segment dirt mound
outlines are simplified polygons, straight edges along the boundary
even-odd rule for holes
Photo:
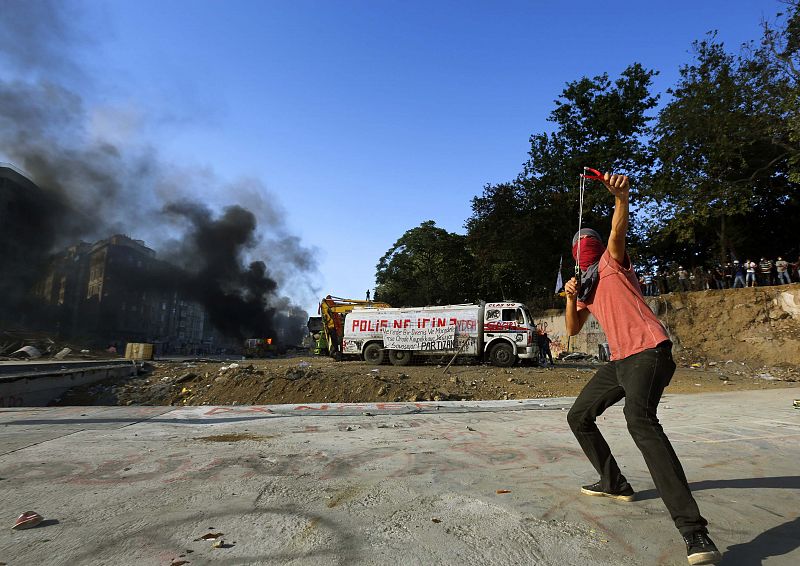
[[[592,359],[559,361],[553,369],[520,365],[508,369],[473,363],[456,364],[445,373],[444,363],[398,367],[354,361],[336,362],[329,358],[308,356],[233,362],[203,361],[162,361],[149,364],[149,371],[135,378],[107,382],[71,391],[58,403],[68,405],[88,404],[215,405],[335,402],[339,403],[462,400],[518,399],[577,395],[598,366]],[[796,386],[800,376],[800,285],[669,294],[649,300],[667,326],[676,347],[674,356],[679,366],[667,393],[720,391]]]
[[[577,395],[596,370],[598,365],[591,361],[557,362],[556,367],[547,369],[528,366],[497,368],[485,365],[454,365],[446,375],[443,366],[429,365],[403,367],[377,366],[357,361],[335,362],[329,358],[303,357],[232,363],[212,362],[155,362],[149,373],[132,379],[123,379],[72,390],[59,401],[60,405],[105,404],[181,405],[294,404],[336,402],[342,403],[463,400],[512,399],[570,396]],[[796,370],[770,373],[753,371],[740,363],[705,365],[687,362],[678,369],[667,393],[720,391],[797,386],[800,373]]]
[[[760,367],[795,368],[800,364],[800,284],[764,287],[668,294],[651,300],[654,308],[666,325],[676,346],[676,353],[696,362],[706,363],[713,361],[724,363],[730,360],[741,363],[752,369]]]

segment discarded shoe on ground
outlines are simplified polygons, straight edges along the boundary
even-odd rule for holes
[[[21,514],[17,519],[12,529],[19,530],[32,528],[38,525],[43,521],[43,517],[39,514],[33,511],[29,511]]]

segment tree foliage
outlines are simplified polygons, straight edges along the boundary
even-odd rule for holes
[[[560,257],[566,256],[565,265],[572,265],[570,243],[578,223],[578,197],[579,175],[585,166],[608,170],[623,170],[634,176],[647,170],[648,156],[642,141],[650,133],[648,112],[656,105],[656,98],[650,94],[651,80],[655,73],[635,63],[625,69],[617,80],[611,81],[607,74],[582,78],[567,85],[549,118],[556,126],[553,132],[534,134],[530,139],[529,157],[516,181],[485,187],[482,195],[472,200],[472,216],[467,220],[468,237],[476,256],[481,294],[488,297],[516,298],[529,301],[538,297],[546,302],[552,295]],[[589,184],[584,205],[584,225],[607,231],[608,218],[613,200],[602,186]]]
[[[474,265],[472,255],[467,248],[465,236],[448,232],[429,220],[404,233],[380,260],[377,266],[375,299],[383,301],[395,306],[415,306],[462,303],[475,300]]]
[[[800,184],[800,0],[787,0],[787,13],[778,15],[784,19],[774,25],[764,21],[764,31],[760,53],[767,63],[773,67],[775,75],[782,79],[778,84],[779,88],[778,99],[782,106],[787,120],[778,126],[779,131],[785,126],[789,143],[785,146],[789,153],[790,180]]]
[[[570,243],[578,222],[578,177],[584,166],[627,173],[632,179],[631,203],[632,209],[628,246],[635,261],[649,265],[677,262],[690,266],[729,261],[731,257],[787,255],[797,253],[796,223],[800,218],[800,81],[800,0],[786,0],[786,11],[773,22],[764,22],[762,40],[744,45],[738,53],[729,52],[713,33],[695,43],[691,61],[680,68],[680,76],[655,115],[660,96],[652,92],[653,71],[632,63],[613,81],[607,74],[581,78],[567,84],[549,116],[553,131],[532,134],[528,158],[515,180],[485,186],[481,194],[473,198],[466,236],[448,234],[429,221],[407,232],[378,263],[379,295],[397,304],[429,304],[460,301],[472,297],[514,299],[545,307],[551,302],[560,257],[564,257],[564,277],[572,265]],[[613,199],[599,183],[589,183],[585,197],[582,222],[607,236]]]
[[[796,187],[791,181],[793,148],[787,124],[791,118],[787,97],[791,89],[786,75],[779,67],[772,51],[764,44],[757,48],[748,45],[739,55],[729,54],[712,33],[707,39],[694,44],[695,60],[680,69],[680,81],[670,92],[671,99],[660,112],[653,145],[654,162],[658,163],[652,174],[652,199],[660,214],[647,233],[650,253],[674,260],[689,256],[729,261],[731,256],[769,252],[777,241],[786,241],[792,213],[797,214],[797,203],[792,196]]]

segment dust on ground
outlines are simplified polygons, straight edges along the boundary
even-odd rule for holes
[[[229,362],[211,361],[159,361],[150,364],[150,371],[137,377],[112,380],[72,390],[58,401],[58,405],[263,405],[267,404],[338,403],[515,399],[576,396],[600,365],[591,361],[557,361],[554,368],[523,366],[500,368],[482,364],[451,366],[447,374],[443,365],[378,366],[359,361],[336,361],[325,357],[305,356],[278,359]],[[800,369],[796,367],[751,368],[738,362],[709,362],[704,365],[678,360],[680,365],[666,393],[691,393],[798,387]]]

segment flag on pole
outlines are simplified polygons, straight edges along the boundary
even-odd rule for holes
[[[563,255],[560,259],[559,267],[555,289],[554,294],[558,294],[564,286],[562,277],[562,273]]]

